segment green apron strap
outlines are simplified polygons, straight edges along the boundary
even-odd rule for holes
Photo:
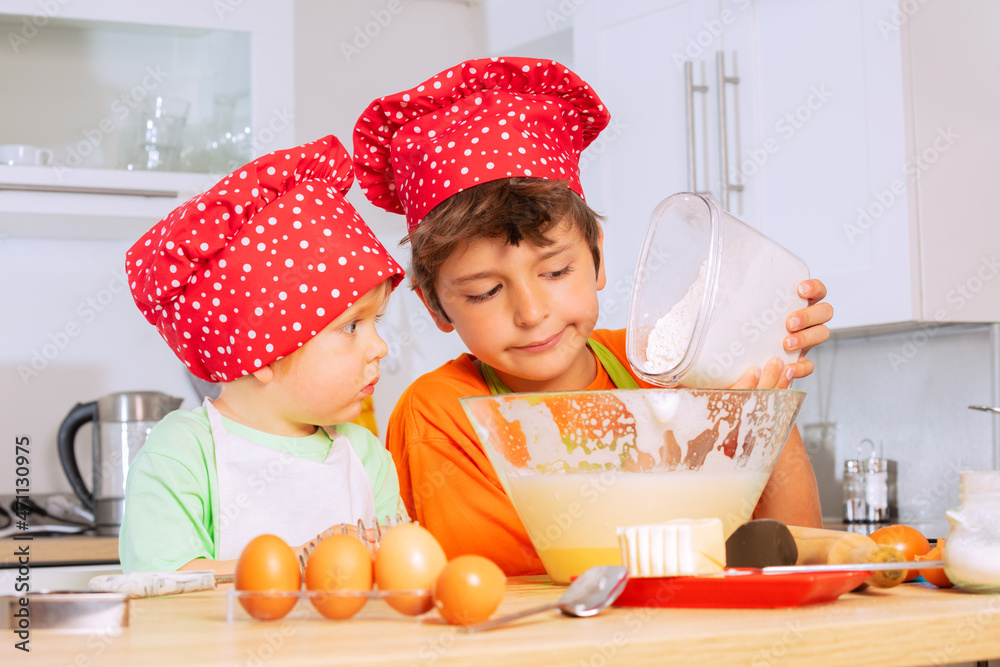
[[[616,387],[620,389],[635,389],[640,387],[625,367],[611,351],[606,347],[592,338],[588,338],[588,344]]]
[[[633,389],[638,388],[638,384],[623,365],[607,347],[589,337],[588,345],[594,353],[598,361],[603,367],[616,387],[620,389]],[[473,361],[490,390],[491,395],[506,394],[513,393],[498,376],[493,368],[477,359]]]
[[[493,368],[477,359],[473,361],[488,386],[491,395],[508,394],[513,393],[498,376]]]

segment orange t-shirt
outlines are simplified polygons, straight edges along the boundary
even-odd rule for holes
[[[387,425],[386,445],[397,467],[401,494],[410,516],[435,535],[449,559],[465,554],[479,554],[492,560],[509,576],[545,573],[544,569],[524,527],[490,463],[458,401],[462,397],[488,395],[489,390],[474,364],[472,355],[464,354],[435,370],[420,377],[405,390],[395,407]],[[617,330],[595,330],[590,336],[608,348],[635,378],[625,355],[625,329]],[[614,389],[615,385],[599,362],[598,375],[586,390]],[[652,386],[636,378],[641,387]]]

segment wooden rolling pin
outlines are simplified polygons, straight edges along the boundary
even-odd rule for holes
[[[797,565],[843,564],[856,564],[898,562],[905,562],[902,552],[892,547],[879,546],[870,537],[856,533],[805,527],[788,526],[798,549]],[[875,571],[866,583],[875,587],[884,588],[892,587],[902,583],[907,573],[907,569]]]

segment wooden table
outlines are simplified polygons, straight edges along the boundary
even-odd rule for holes
[[[327,621],[301,602],[284,620],[256,622],[241,614],[232,624],[226,621],[227,597],[222,590],[132,601],[130,628],[108,635],[72,635],[50,630],[31,630],[30,657],[14,649],[13,633],[3,632],[0,664],[70,665],[284,665],[368,664],[373,665],[566,665],[585,666],[660,664],[697,665],[929,665],[1000,658],[1000,595],[974,595],[955,590],[937,590],[923,584],[906,584],[893,589],[846,594],[836,602],[797,608],[753,610],[611,608],[595,618],[575,619],[552,612],[520,620],[514,625],[477,635],[463,635],[441,622],[434,611],[419,619],[401,616],[380,600],[372,600],[356,617],[345,621]],[[499,613],[514,611],[555,599],[564,591],[541,577],[512,580]]]

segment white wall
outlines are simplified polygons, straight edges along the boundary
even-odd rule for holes
[[[483,35],[481,8],[473,4],[435,0],[342,0],[334,3],[324,0],[297,0],[296,5],[296,136],[300,143],[333,133],[352,151],[352,131],[357,118],[373,99],[413,87],[431,76],[464,60],[488,56]],[[398,395],[419,375],[455,357],[465,349],[457,335],[439,332],[406,281],[394,294],[384,319],[383,334],[390,346],[390,357],[382,363],[382,376],[375,395],[375,412],[381,436]],[[403,266],[409,267],[409,248],[397,245],[406,232],[404,218],[373,207],[355,184],[348,197],[377,236]]]
[[[809,394],[798,421],[819,482],[824,517],[842,517],[843,461],[859,457],[858,446],[865,437],[882,447],[883,457],[897,461],[899,521],[920,526],[931,537],[944,537],[947,532],[944,510],[958,506],[958,472],[965,470],[989,470],[998,467],[997,430],[1000,417],[968,409],[968,405],[998,405],[997,380],[994,376],[995,341],[989,325],[930,327],[901,333],[855,338],[836,338],[809,353],[817,368],[811,376],[794,384]],[[818,424],[835,424],[824,443]],[[869,455],[866,445],[862,458]]]
[[[56,432],[63,417],[75,403],[94,400],[107,393],[129,390],[157,390],[185,398],[184,409],[199,403],[186,371],[137,310],[121,278],[128,241],[61,241],[0,238],[0,402],[0,439],[12,446],[16,436],[29,435],[33,451],[31,475],[32,493],[70,492],[57,457]],[[297,91],[296,137],[303,142],[334,132],[349,146],[354,119],[371,99],[409,86],[463,59],[488,55],[480,48],[481,9],[467,3],[426,0],[338,1],[303,0],[296,4],[295,73]],[[415,344],[403,339],[406,363],[395,373],[387,372],[379,388],[376,412],[383,425],[399,392],[417,375],[458,354],[461,342],[434,330],[418,301],[405,290],[400,290],[387,321],[392,331],[412,331],[421,338]],[[391,250],[405,230],[401,220],[372,208],[356,188],[351,199]],[[340,42],[351,43],[366,27],[377,35],[347,62]],[[89,429],[83,429],[76,441],[85,480],[89,477]],[[0,462],[0,490],[5,494],[14,488],[13,458]],[[76,104],[84,115],[91,101],[80,91],[68,91],[68,104]],[[24,137],[5,136],[4,141],[26,141]],[[395,252],[405,264],[406,250]],[[97,104],[95,114],[107,109]],[[366,24],[376,20],[377,30]]]
[[[499,55],[512,55],[555,59],[572,68],[571,14],[561,0],[488,0],[482,3],[438,0],[376,0],[352,1],[296,0],[296,136],[301,143],[332,132],[350,147],[353,127],[362,110],[375,98],[410,88],[433,75],[464,60]],[[382,327],[391,350],[375,395],[376,413],[381,435],[397,397],[417,377],[466,350],[456,334],[438,332],[422,305],[405,284],[394,293]],[[375,233],[405,267],[409,264],[409,248],[397,246],[405,231],[404,219],[371,206],[356,185],[348,197]],[[609,289],[601,305],[609,314],[601,319],[600,326],[624,326],[623,296]],[[587,190],[588,172],[585,166],[581,177]],[[631,265],[636,261],[632,253],[621,263]]]
[[[0,143],[30,143],[53,148],[56,162],[67,167],[122,168],[122,147],[135,143],[129,129],[138,116],[126,109],[153,93],[190,100],[189,128],[208,119],[214,92],[245,94],[251,63],[249,57],[219,58],[212,54],[237,52],[248,54],[248,38],[226,28],[245,29],[265,3],[243,2],[243,15],[223,17],[205,3],[185,7],[134,3],[65,3],[41,9],[37,3],[0,0],[0,11],[35,17],[29,26],[16,18],[2,18],[6,52],[0,57],[0,77],[5,89],[0,117]],[[125,251],[146,227],[93,217],[80,221],[81,229],[99,227],[115,241],[67,240],[77,235],[70,226],[54,234],[64,240],[41,240],[53,230],[42,225],[35,235],[31,220],[13,221],[15,205],[5,200],[5,221],[14,232],[0,235],[0,435],[7,453],[0,463],[0,495],[14,492],[14,438],[28,435],[31,441],[30,492],[36,494],[70,491],[57,457],[56,432],[65,414],[78,402],[89,402],[114,391],[157,390],[185,399],[185,409],[198,403],[187,372],[135,307],[123,277]],[[218,20],[221,32],[206,36],[203,30],[120,27],[115,21],[202,20],[207,12],[209,22]],[[80,465],[85,479],[90,477],[90,431],[85,427],[76,439]],[[168,199],[150,199],[150,225],[172,208]],[[21,42],[6,43],[13,34],[25,37]],[[277,17],[268,22],[269,29],[283,24]],[[14,201],[21,193],[0,193]],[[86,29],[74,17],[86,17]],[[265,8],[272,13],[278,5],[272,2]]]
[[[185,407],[193,407],[197,401],[184,369],[135,307],[124,281],[124,255],[131,241],[72,241],[0,237],[0,432],[7,453],[0,463],[0,494],[14,492],[13,445],[16,437],[29,436],[31,444],[31,493],[68,492],[70,488],[57,457],[56,433],[64,416],[78,402],[89,402],[114,391],[157,390],[186,399]],[[140,82],[148,65],[174,73],[198,53],[191,40],[181,50],[172,50],[170,41],[155,31],[138,36],[108,27],[87,33],[54,23],[37,32],[16,57],[6,52],[2,80],[6,88],[0,143],[31,143],[54,148],[56,162],[75,167],[114,167],[120,164],[119,140],[128,127],[123,122],[110,132],[102,131],[96,148],[84,155],[82,163],[68,161],[68,147],[78,145],[111,117],[111,101]],[[168,76],[150,92],[196,100],[199,87],[190,79]],[[80,467],[85,479],[90,479],[90,431],[86,426],[77,438]],[[134,58],[124,63],[114,50],[127,48]],[[20,11],[6,3],[2,9]]]
[[[8,456],[0,464],[0,489],[9,494],[14,488],[13,446],[15,437],[27,435],[31,441],[31,492],[46,493],[70,490],[57,458],[56,433],[62,419],[75,403],[92,401],[110,392],[134,390],[156,390],[187,399],[184,407],[193,407],[197,402],[185,369],[136,308],[124,281],[124,256],[130,242],[3,239],[0,243],[0,402],[2,409],[0,436]],[[82,474],[89,480],[89,428],[77,438]]]
[[[550,58],[568,65],[572,54],[572,39],[566,45],[559,46],[561,40],[571,36],[572,16],[581,0],[503,0],[482,0],[486,30],[487,48],[492,55],[525,55]]]

